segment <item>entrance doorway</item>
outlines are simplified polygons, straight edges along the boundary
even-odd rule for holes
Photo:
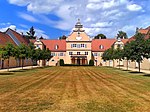
[[[80,65],[80,58],[77,58],[77,65]]]
[[[74,56],[71,60],[72,64],[75,64],[75,59]]]
[[[86,62],[85,58],[82,58],[82,65],[85,65],[85,60]]]

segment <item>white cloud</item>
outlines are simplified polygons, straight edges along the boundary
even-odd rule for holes
[[[20,6],[24,6],[28,4],[30,0],[7,0],[10,2],[8,3],[14,4]]]
[[[16,31],[21,34],[21,33],[26,34],[26,33],[28,30],[28,28],[24,29],[17,28],[17,26],[13,25],[9,25],[11,26],[8,26],[0,28],[0,31],[3,32],[4,32],[9,28]],[[44,33],[46,32],[40,29],[35,29],[35,33],[36,31],[35,36],[40,37],[42,36],[43,38],[47,39],[50,37]]]
[[[99,23],[91,24],[91,27],[96,27],[94,28],[101,27],[107,27],[112,26],[112,22],[97,22]]]
[[[148,24],[149,22],[148,20],[150,17],[148,14],[150,10],[148,6],[146,5],[150,3],[150,0],[145,1],[121,0],[54,0],[56,1],[50,0],[9,0],[9,3],[27,7],[27,11],[34,13],[33,14],[33,16],[26,14],[20,14],[20,17],[27,20],[32,22],[36,22],[63,30],[71,30],[74,26],[78,18],[80,18],[83,24],[87,31],[90,35],[95,35],[98,33],[105,33],[106,36],[110,37],[114,37],[114,36],[119,29],[122,29],[127,31],[131,30],[130,31],[129,35],[131,35],[135,32],[132,31],[135,30],[134,26],[141,26],[146,23]],[[50,16],[48,15],[50,14],[54,15],[59,18],[57,21],[52,21]],[[127,25],[133,27],[128,27],[128,30],[127,29]],[[36,17],[34,17],[34,14],[36,14]],[[140,15],[143,18],[139,18]]]
[[[19,13],[19,16],[24,19],[31,22],[39,22],[36,18],[28,14],[23,13]]]
[[[7,27],[4,27],[0,28],[0,31],[3,32],[4,32],[9,28],[13,30],[16,30],[16,26],[15,25],[11,25]]]
[[[131,11],[137,11],[142,10],[142,7],[140,5],[134,4],[129,4],[128,6],[127,4],[127,9]]]
[[[45,39],[48,39],[50,37],[44,33],[46,32],[40,29],[35,29],[35,33],[36,31],[35,35],[38,37],[42,37],[41,36]]]

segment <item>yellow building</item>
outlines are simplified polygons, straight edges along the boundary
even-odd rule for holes
[[[107,62],[103,61],[102,59],[102,55],[104,51],[108,49],[113,45],[117,45],[119,44],[123,46],[122,44],[126,43],[128,39],[119,40],[119,41],[115,39],[92,39],[85,31],[82,24],[81,23],[79,19],[77,23],[76,23],[74,28],[72,32],[67,38],[66,40],[48,40],[42,39],[35,42],[36,47],[40,47],[41,48],[43,47],[42,44],[44,45],[51,51],[52,57],[50,60],[51,61],[46,62],[46,64],[52,66],[56,66],[59,62],[60,59],[63,59],[66,65],[67,64],[71,64],[84,65],[88,64],[91,59],[95,61],[94,62],[95,66],[106,66],[108,65]]]

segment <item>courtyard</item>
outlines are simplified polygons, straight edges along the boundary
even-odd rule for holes
[[[0,112],[52,112],[50,111],[57,112],[150,112],[150,75],[141,73],[130,72],[112,68],[100,67],[47,67],[45,68],[38,68],[30,70],[24,70],[9,72],[0,73]]]

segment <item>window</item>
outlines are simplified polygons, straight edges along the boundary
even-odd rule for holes
[[[87,48],[87,44],[85,44],[85,48]]]
[[[63,56],[65,54],[61,53],[60,52],[59,56]]]
[[[80,44],[77,44],[77,48],[80,48]]]
[[[97,56],[99,54],[95,53],[94,52],[94,56]]]
[[[72,55],[72,52],[69,52],[69,55]]]
[[[88,52],[85,52],[85,55],[88,55]]]
[[[80,55],[80,52],[77,52],[77,55]]]
[[[40,48],[40,46],[38,45],[36,45],[36,48]]]
[[[51,53],[51,56],[55,56],[55,53]]]
[[[52,62],[56,61],[54,60],[53,58]]]
[[[81,48],[84,48],[85,46],[85,44],[81,44]]]
[[[77,44],[73,44],[73,47],[77,47]]]
[[[101,45],[100,44],[99,49],[104,49],[104,47],[105,46]]]
[[[57,45],[56,44],[54,49],[58,49],[60,47]]]

